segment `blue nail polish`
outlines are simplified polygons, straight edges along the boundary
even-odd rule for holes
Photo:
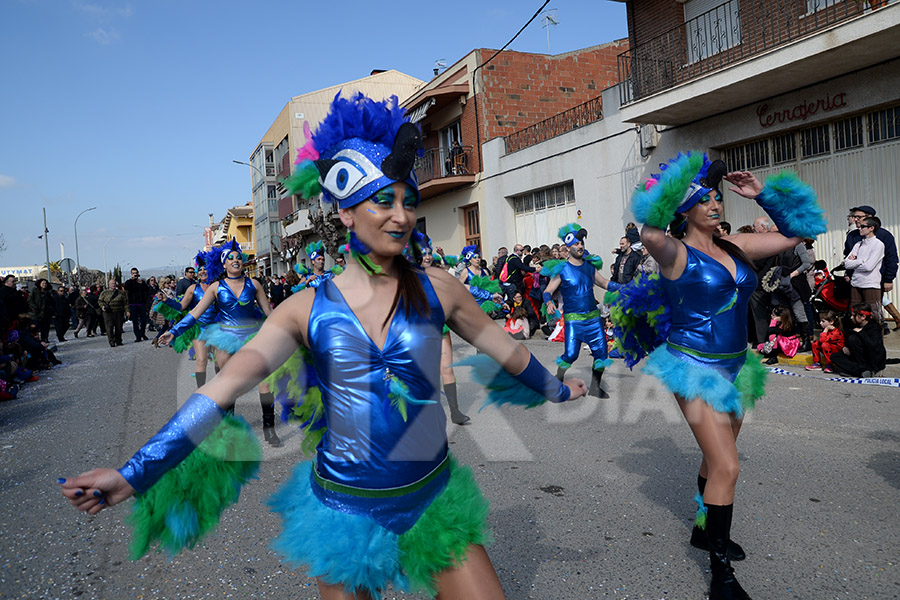
[[[99,502],[100,503],[97,503],[101,505],[105,503],[106,499],[104,498],[102,498]]]
[[[93,493],[93,494],[95,497],[99,497],[103,495],[101,491],[97,490],[96,489]]]
[[[79,491],[76,491],[75,496],[81,496],[85,493],[81,490],[77,490]]]
[[[58,478],[57,480],[58,484],[64,484],[66,481],[66,479],[64,478]]]

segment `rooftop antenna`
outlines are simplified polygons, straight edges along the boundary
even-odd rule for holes
[[[547,33],[547,38],[548,54],[550,54],[550,30],[551,26],[557,26],[559,22],[557,14],[557,9],[553,8],[543,12],[542,15],[542,27],[546,29]]]
[[[447,66],[446,59],[437,59],[434,64],[433,72],[435,77],[438,75],[441,69],[445,69]]]

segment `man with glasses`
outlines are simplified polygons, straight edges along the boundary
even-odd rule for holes
[[[851,285],[851,305],[855,306],[861,303],[869,305],[878,323],[882,322],[881,315],[882,279],[881,270],[885,255],[885,244],[875,236],[880,226],[880,220],[875,217],[865,217],[859,220],[859,231],[861,238],[852,248],[845,259],[844,264],[848,271],[852,270]]]
[[[195,280],[196,271],[194,267],[187,267],[184,271],[184,277],[177,282],[175,290],[176,296],[180,297],[184,295],[189,287],[197,282]]]

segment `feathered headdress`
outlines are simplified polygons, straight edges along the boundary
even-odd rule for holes
[[[576,223],[570,223],[561,227],[558,232],[558,236],[568,248],[579,241],[584,242],[588,231]]]
[[[728,172],[725,163],[720,160],[710,162],[706,154],[688,152],[687,154],[680,153],[666,164],[660,164],[660,174],[654,174],[634,193],[632,201],[632,211],[638,221],[664,230],[675,218],[676,214],[686,212],[711,191],[716,190],[721,199],[721,193],[718,189],[723,176]]]
[[[465,263],[469,263],[472,259],[480,256],[477,245],[466,245],[462,250],[460,255]]]
[[[240,245],[234,236],[230,242],[220,247],[219,261],[223,266],[226,261],[228,254],[234,251],[238,252],[241,256],[243,261],[244,256],[241,250]]]
[[[398,181],[405,182],[418,193],[418,186],[413,164],[422,146],[421,134],[417,126],[410,123],[396,96],[377,102],[360,93],[349,99],[340,97],[338,92],[331,105],[329,113],[312,135],[308,124],[303,124],[307,142],[298,152],[295,171],[284,183],[289,191],[304,198],[313,198],[321,193],[326,202],[337,203],[340,208],[349,208],[370,197],[377,191]]]
[[[325,250],[323,241],[317,241],[309,244],[305,247],[305,251],[310,261],[314,260],[320,256],[324,256],[324,252]]]
[[[207,251],[201,250],[195,255],[194,262],[198,269],[201,268],[205,269],[207,274],[206,279],[203,283],[211,284],[219,278],[224,271],[223,263],[220,260],[221,252],[221,248],[215,247]]]

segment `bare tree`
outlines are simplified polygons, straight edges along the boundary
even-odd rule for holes
[[[4,234],[0,232],[0,253],[5,252],[6,248],[7,250]]]
[[[345,243],[346,229],[341,222],[333,217],[334,211],[317,210],[316,212],[310,211],[309,219],[314,232],[322,239],[327,253],[335,259],[340,255],[339,248]]]

